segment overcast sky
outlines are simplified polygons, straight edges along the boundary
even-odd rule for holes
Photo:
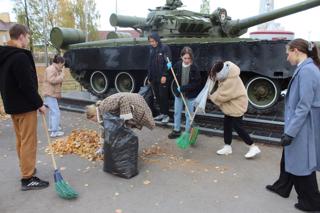
[[[148,13],[148,9],[153,9],[157,6],[161,6],[165,4],[166,0],[96,0],[98,10],[101,16],[99,30],[113,30],[109,23],[109,16],[116,11],[116,1],[117,3],[117,10],[118,14],[145,17]],[[320,28],[318,23],[320,18],[320,5],[318,7],[275,20],[276,23],[280,23],[285,30],[292,31],[295,33],[295,37],[301,37],[310,40],[315,40],[320,41]],[[243,0],[239,1],[233,0],[210,0],[210,12],[211,12],[218,7],[223,7],[227,9],[228,15],[232,17],[232,19],[240,19],[245,18],[259,14],[259,8],[260,0]],[[201,0],[181,0],[185,5],[183,9],[191,10],[196,12],[200,11]],[[279,8],[303,1],[304,0],[274,0],[274,7],[275,9]],[[11,0],[0,0],[0,12],[11,12],[13,4]],[[250,31],[255,31],[257,27],[253,27],[248,30]],[[15,20],[15,17],[10,17],[14,20]]]

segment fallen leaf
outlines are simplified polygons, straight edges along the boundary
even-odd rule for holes
[[[145,185],[149,185],[151,182],[152,181],[146,180],[142,183]]]

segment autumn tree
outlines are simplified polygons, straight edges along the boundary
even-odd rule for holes
[[[96,9],[96,5],[95,0],[44,0],[44,13],[46,21],[46,24],[48,31],[53,27],[57,26],[62,27],[76,28],[85,31],[87,25],[87,31],[89,36],[89,40],[95,40],[98,34],[97,31],[98,22],[100,18],[100,16]],[[13,10],[17,18],[17,22],[27,25],[30,29],[32,33],[32,38],[35,44],[44,44],[43,36],[44,30],[43,24],[44,18],[43,19],[42,1],[36,0],[14,0],[15,6]],[[87,23],[85,16],[87,13]],[[49,31],[47,36],[49,38]]]
[[[72,0],[72,3],[74,7],[75,23],[76,28],[83,30],[85,32],[87,27],[88,36],[88,40],[97,40],[98,38],[98,31],[97,29],[98,25],[97,20],[98,22],[100,18],[100,14],[96,11],[96,5],[95,0]],[[86,21],[87,18],[87,23]]]

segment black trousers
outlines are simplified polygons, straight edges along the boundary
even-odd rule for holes
[[[280,164],[280,175],[277,181],[271,186],[273,190],[279,194],[284,197],[289,197],[291,191],[293,187],[293,181],[290,173],[286,172],[285,169],[284,154],[284,150],[283,150],[281,159]]]
[[[247,132],[242,128],[242,116],[240,117],[234,117],[226,115],[224,117],[224,140],[225,144],[230,145],[231,145],[232,139],[232,133],[233,129],[236,131],[239,136],[246,144],[251,145],[253,144],[253,142],[251,138]]]
[[[152,87],[155,94],[156,99],[158,104],[160,108],[160,113],[166,115],[170,114],[169,113],[169,100],[168,102],[169,94],[169,83],[168,78],[166,82],[167,83],[162,84],[159,82],[151,82]]]
[[[320,211],[320,194],[317,183],[316,172],[312,172],[310,175],[304,176],[297,176],[292,174],[285,171],[284,152],[283,150],[280,166],[280,174],[279,179],[271,186],[278,194],[285,195],[288,197],[291,192],[293,185],[298,195],[298,204],[305,209],[315,211]]]

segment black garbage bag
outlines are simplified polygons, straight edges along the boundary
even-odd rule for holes
[[[119,117],[109,113],[105,113],[103,116],[104,124],[104,132],[105,136],[104,143],[104,165],[103,170],[114,175],[128,179],[138,174],[138,138],[132,130],[124,126],[124,120]]]

